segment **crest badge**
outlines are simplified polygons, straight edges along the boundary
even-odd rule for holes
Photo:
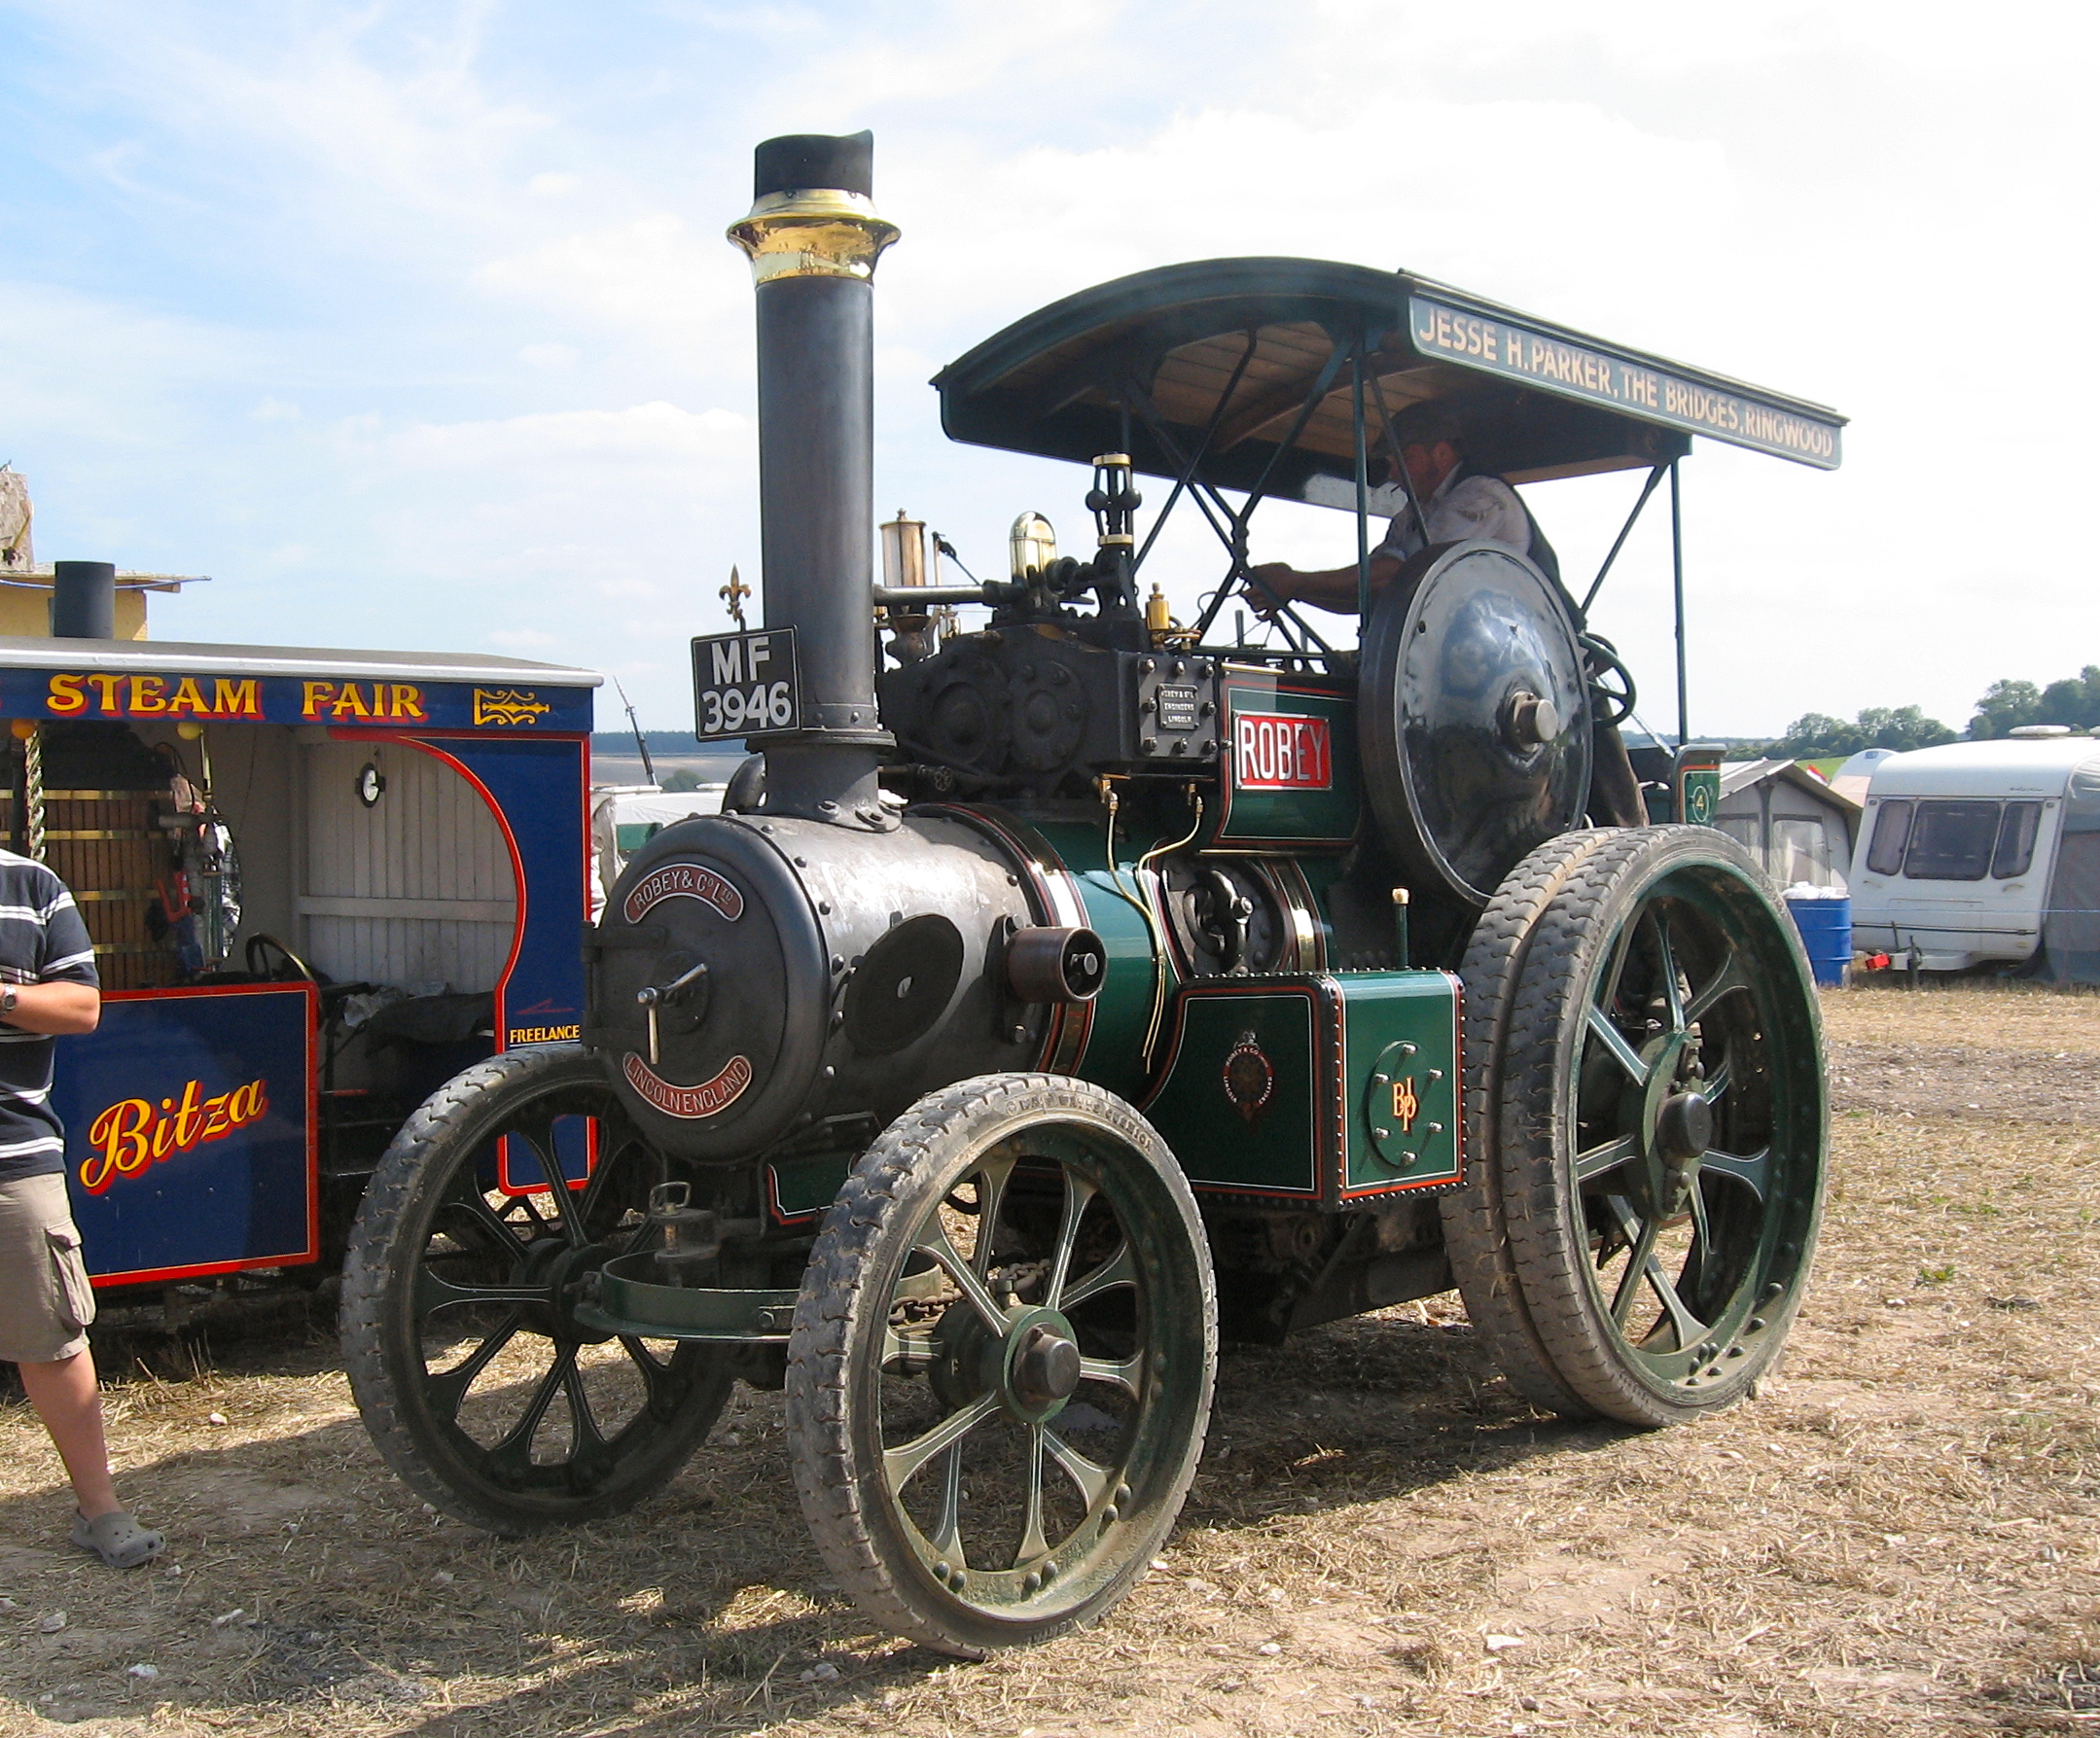
[[[1253,1030],[1245,1030],[1238,1036],[1225,1060],[1222,1076],[1226,1095],[1243,1121],[1250,1129],[1258,1125],[1273,1095],[1275,1081],[1274,1067],[1261,1046]]]

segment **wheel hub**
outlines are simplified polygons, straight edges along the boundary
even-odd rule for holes
[[[934,1334],[938,1352],[929,1375],[939,1399],[957,1409],[988,1392],[996,1392],[1009,1414],[1025,1423],[1044,1423],[1062,1409],[1082,1382],[1082,1356],[1072,1325],[1057,1311],[1042,1308],[1014,1309],[1002,1331],[990,1329],[968,1303],[952,1304]]]
[[[1047,1325],[1038,1323],[1018,1336],[1010,1373],[1010,1385],[1014,1398],[1032,1410],[1044,1408],[1066,1401],[1080,1383],[1081,1356],[1077,1344]]]
[[[1654,1150],[1665,1164],[1680,1170],[1691,1168],[1713,1143],[1714,1117],[1711,1103],[1698,1091],[1680,1091],[1666,1098],[1657,1115],[1654,1139]]]
[[[600,1345],[615,1337],[611,1333],[584,1328],[573,1314],[582,1295],[582,1281],[619,1252],[606,1244],[573,1246],[560,1239],[545,1238],[527,1248],[527,1283],[546,1285],[549,1289],[551,1336],[561,1343]]]

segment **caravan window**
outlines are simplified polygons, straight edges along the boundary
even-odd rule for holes
[[[1883,802],[1877,816],[1869,847],[1868,866],[1869,872],[1894,876],[1901,872],[1909,833],[1913,804],[1905,799]]]
[[[1990,871],[1994,878],[2006,879],[2026,873],[2032,862],[2042,805],[2036,801],[2013,801],[2006,803]]]
[[[1983,879],[1991,862],[1999,829],[2001,805],[1994,801],[1961,800],[1927,800],[1918,804],[1903,873],[1912,879],[1974,881]]]

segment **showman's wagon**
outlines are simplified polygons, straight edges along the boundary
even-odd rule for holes
[[[67,1180],[95,1285],[118,1301],[150,1301],[172,1288],[271,1274],[307,1282],[336,1269],[364,1184],[404,1119],[439,1083],[488,1054],[579,1036],[584,984],[576,939],[586,917],[587,759],[594,673],[494,658],[112,639],[105,566],[67,562],[58,569],[60,626],[85,615],[89,636],[0,638],[0,717],[8,717],[9,848],[45,859],[74,892],[93,940],[105,999],[99,1030],[63,1043],[53,1100],[67,1125]]]

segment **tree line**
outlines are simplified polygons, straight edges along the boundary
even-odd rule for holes
[[[1979,740],[2005,737],[2015,727],[2032,725],[2061,725],[2080,731],[2100,728],[2100,664],[2087,664],[2076,675],[2042,686],[2016,679],[1994,682],[1976,702],[1966,731],[1959,734],[1939,720],[1925,716],[1919,706],[1866,708],[1852,722],[1818,713],[1804,714],[1765,749],[1767,756],[1805,759],[1854,754],[1870,747],[1905,751],[1967,739]]]

